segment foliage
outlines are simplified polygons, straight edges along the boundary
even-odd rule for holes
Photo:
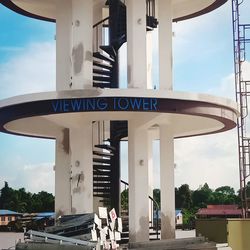
[[[14,211],[22,213],[43,212],[47,212],[54,211],[54,196],[51,194],[44,191],[42,191],[37,194],[33,194],[29,192],[28,192],[23,188],[16,190],[10,187],[9,186],[7,182],[5,182],[4,186],[0,191],[0,209],[5,209]]]
[[[121,196],[121,209],[124,210],[128,210],[128,189],[124,189],[126,190],[122,191]]]

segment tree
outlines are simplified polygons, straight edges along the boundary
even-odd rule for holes
[[[182,208],[190,209],[192,206],[192,191],[190,189],[188,184],[182,184],[177,190],[177,188],[175,189],[176,201],[176,208],[179,208],[184,209]]]
[[[17,190],[11,189],[6,181],[4,185],[4,186],[0,191],[0,209],[5,209],[12,210],[14,211],[23,213],[28,212],[28,213],[35,212],[47,212],[54,211],[54,196],[51,194],[44,191],[42,191],[37,194],[31,194],[30,192],[26,192],[25,188],[21,188]]]
[[[128,189],[126,189],[122,191],[121,196],[121,206],[122,210],[128,210]]]
[[[202,187],[196,190],[192,193],[193,206],[198,208],[202,208],[206,207],[210,200],[212,196],[212,191],[209,187],[207,183],[205,183]]]

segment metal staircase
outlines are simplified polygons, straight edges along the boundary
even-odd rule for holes
[[[118,52],[120,48],[127,40],[127,33],[126,6],[121,0],[109,0],[105,2],[109,9],[109,17],[105,18],[97,23],[93,26],[95,39],[95,51],[93,54],[93,87],[104,88],[119,88],[119,63]],[[127,137],[128,131],[127,121],[110,121],[110,139],[99,138],[99,144],[95,145],[93,152],[93,193],[95,197],[99,197],[101,202],[106,206],[110,208],[114,207],[119,215],[120,213],[119,209],[120,207],[120,143],[121,139]],[[146,27],[147,31],[151,31],[155,28],[157,28],[158,22],[155,16],[155,0],[146,0]],[[128,242],[128,214],[123,211],[124,227],[125,231],[122,236],[123,242]],[[151,231],[151,236],[156,239],[159,239],[159,224],[157,224],[157,230],[154,226],[153,215],[149,226]],[[109,38],[107,43],[107,41],[100,42],[99,36],[104,33],[108,34]],[[149,197],[153,203],[154,202],[153,198]],[[156,205],[152,205],[153,209]]]

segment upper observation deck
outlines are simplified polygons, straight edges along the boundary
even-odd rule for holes
[[[47,21],[55,22],[56,18],[56,2],[61,2],[54,0],[2,0],[1,3],[10,9],[18,13],[29,17]],[[175,22],[184,20],[202,15],[214,10],[224,4],[228,0],[173,0],[173,21]],[[93,0],[94,4],[103,4],[104,7],[107,0]]]

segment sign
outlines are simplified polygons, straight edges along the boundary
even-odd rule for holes
[[[158,98],[130,97],[99,97],[97,98],[85,98],[63,99],[51,100],[51,107],[52,113],[82,112],[101,111],[158,111]]]

